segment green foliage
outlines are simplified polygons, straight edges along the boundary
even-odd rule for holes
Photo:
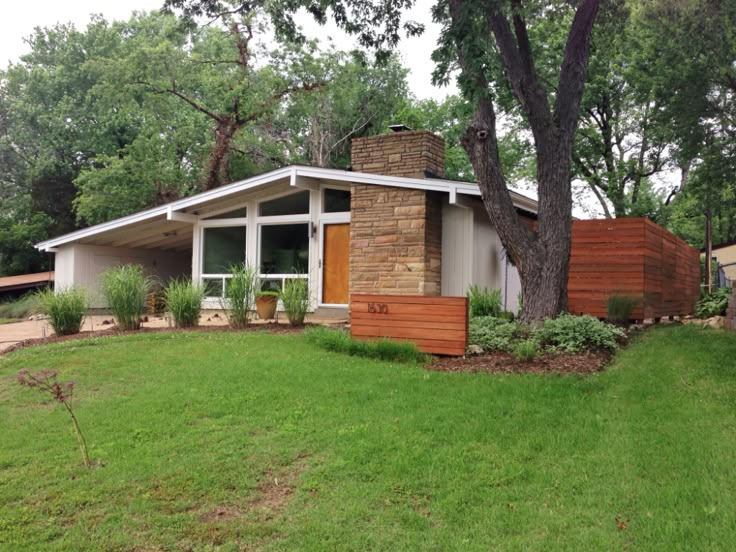
[[[225,290],[222,305],[231,326],[235,328],[242,328],[248,325],[255,302],[255,295],[258,289],[258,274],[256,268],[246,263],[230,266],[230,278],[226,280]]]
[[[537,342],[533,339],[527,339],[516,343],[513,347],[513,353],[517,360],[524,362],[530,362],[535,359],[539,352],[539,348]]]
[[[477,316],[471,318],[469,322],[469,344],[478,346],[487,351],[511,351],[516,340],[526,332],[525,328],[518,323],[491,316]]]
[[[49,317],[49,322],[57,336],[61,336],[79,333],[86,313],[88,309],[88,300],[86,292],[82,289],[74,288],[66,288],[55,292],[51,289],[46,289],[36,294],[36,300],[43,313]]]
[[[257,297],[276,297],[276,298],[280,297],[280,293],[277,291],[270,290],[262,291],[264,290],[256,292]]]
[[[490,291],[486,288],[481,288],[476,285],[472,285],[468,291],[471,318],[474,317],[499,317],[503,310],[501,291],[500,289],[495,289]]]
[[[144,311],[147,297],[149,292],[153,286],[153,280],[145,275],[142,266],[134,264],[128,264],[112,268],[103,273],[101,277],[101,285],[104,297],[108,306],[116,320],[118,327],[123,330],[136,330],[140,328],[140,318]]]
[[[37,297],[34,293],[29,293],[17,299],[7,301],[0,303],[0,319],[23,319],[37,312],[39,307]]]
[[[310,306],[309,286],[308,279],[304,278],[292,278],[286,280],[280,294],[281,300],[289,321],[294,326],[303,324]]]
[[[714,290],[709,294],[705,293],[695,306],[695,315],[700,318],[709,318],[715,316],[724,315],[727,308],[729,300],[732,296],[733,288],[729,287],[725,287]]]
[[[427,361],[428,356],[420,351],[413,343],[387,340],[383,339],[374,341],[353,339],[348,332],[338,329],[333,329],[323,326],[314,326],[306,329],[304,335],[308,341],[324,349],[353,356],[357,356],[387,361],[404,362],[414,362],[418,363]]]
[[[175,279],[170,281],[165,290],[165,300],[167,309],[173,316],[176,326],[180,328],[190,328],[198,325],[202,302],[205,295],[205,289],[203,285],[194,283],[189,279]]]
[[[534,337],[541,346],[552,351],[561,352],[579,353],[589,351],[603,350],[614,351],[618,348],[617,340],[627,337],[624,331],[614,325],[605,323],[589,315],[577,316],[569,314],[563,314],[556,318],[545,320],[542,326],[535,332]]]
[[[642,299],[623,294],[612,294],[607,301],[607,320],[612,323],[621,324],[626,323],[631,319],[631,315],[634,309],[641,303]]]

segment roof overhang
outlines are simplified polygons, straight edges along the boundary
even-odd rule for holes
[[[480,198],[481,194],[477,184],[447,180],[410,178],[370,174],[332,169],[298,166],[290,166],[253,177],[133,214],[50,239],[37,244],[36,248],[43,251],[51,251],[56,247],[86,239],[113,231],[130,227],[143,227],[161,222],[184,224],[196,223],[200,216],[192,211],[222,202],[229,196],[243,193],[281,181],[294,188],[317,189],[321,182],[339,182],[355,184],[363,184],[423,190],[449,194],[450,203],[461,206],[466,206],[470,197]],[[533,213],[537,213],[537,204],[535,200],[511,190],[511,199],[517,208]],[[124,239],[118,245],[125,245]]]

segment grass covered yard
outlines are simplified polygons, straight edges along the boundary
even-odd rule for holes
[[[650,332],[621,354],[609,370],[591,377],[436,373],[411,365],[396,365],[327,353],[307,343],[301,336],[259,333],[173,333],[80,341],[22,350],[0,359],[0,550],[312,549],[557,550],[735,550],[736,541],[736,335],[687,327],[664,327]],[[104,464],[86,472],[82,467],[68,418],[62,407],[15,383],[15,374],[22,369],[57,368],[61,379],[77,381],[76,410],[93,458]]]

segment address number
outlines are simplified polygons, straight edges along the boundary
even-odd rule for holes
[[[368,303],[368,312],[371,313],[384,314],[388,314],[389,310],[388,304],[378,303]]]

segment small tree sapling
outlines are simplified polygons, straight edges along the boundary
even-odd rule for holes
[[[42,370],[35,374],[26,369],[19,372],[17,376],[19,385],[37,389],[39,392],[50,394],[53,400],[64,405],[71,418],[74,430],[85,467],[90,468],[91,464],[85,439],[82,433],[75,415],[73,411],[73,398],[74,382],[67,382],[63,383],[57,381],[57,372],[53,370]]]

